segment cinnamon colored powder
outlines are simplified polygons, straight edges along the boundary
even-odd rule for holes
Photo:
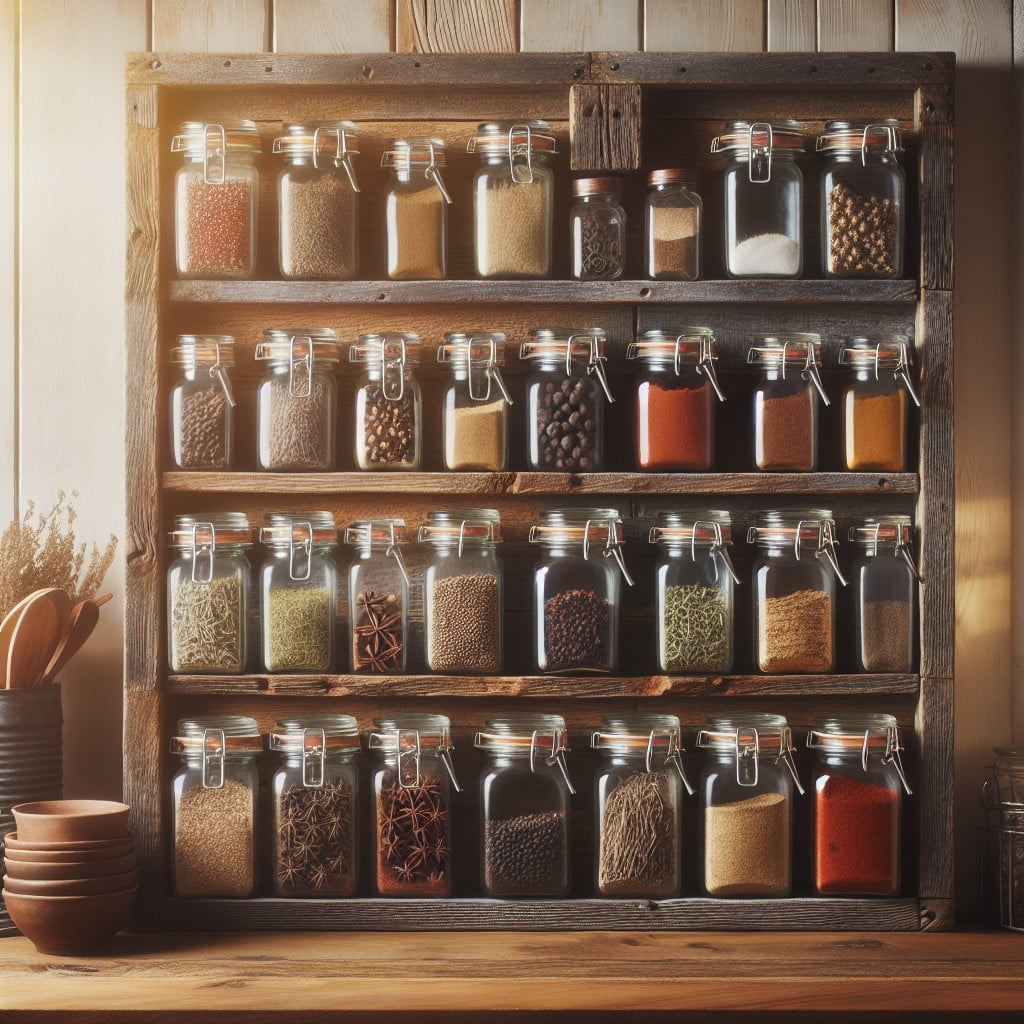
[[[637,461],[639,468],[646,470],[709,470],[713,461],[714,433],[712,396],[709,383],[696,387],[664,387],[656,382],[643,382],[638,386],[637,405]]]
[[[814,467],[814,419],[813,398],[807,390],[802,390],[787,397],[759,399],[757,411],[758,427],[756,434],[756,463],[759,469],[770,470],[812,471]]]

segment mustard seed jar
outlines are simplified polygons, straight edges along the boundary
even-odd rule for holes
[[[577,280],[613,280],[621,277],[625,268],[626,215],[621,203],[621,182],[614,177],[576,178],[571,185],[575,201],[570,212],[570,248],[571,276]]]
[[[222,335],[181,335],[171,354],[171,364],[180,370],[180,377],[172,388],[170,406],[170,429],[172,462],[176,468],[184,470],[225,470],[231,468],[233,457],[233,412],[235,401],[228,373],[234,365],[234,338]]]
[[[568,748],[564,718],[555,714],[521,714],[487,720],[484,730],[476,734],[475,746],[486,754],[480,782],[481,860],[481,889],[485,897],[565,897],[570,891],[569,836],[570,794],[574,793],[564,757]]]
[[[183,153],[183,165],[175,175],[175,250],[178,275],[190,278],[250,278],[255,273],[259,179],[255,159],[260,152],[259,131],[254,121],[245,120],[232,124],[187,121],[172,141],[171,151]]]
[[[645,203],[645,272],[647,277],[654,279],[683,280],[696,280],[700,275],[701,263],[702,200],[694,190],[694,171],[678,168],[664,168],[651,171],[648,176],[648,192]]]
[[[172,779],[173,887],[178,897],[250,898],[256,893],[255,837],[257,832],[258,780],[256,758],[263,748],[257,721],[245,716],[217,715],[201,718],[180,720],[169,750],[181,758],[181,766]]]

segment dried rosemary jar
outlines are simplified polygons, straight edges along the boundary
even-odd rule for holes
[[[356,547],[356,556],[349,569],[348,586],[349,627],[352,668],[354,673],[394,675],[404,673],[407,664],[409,631],[409,581],[401,551],[405,525],[402,519],[355,521],[347,527],[344,536],[345,543]]]
[[[618,179],[605,177],[575,179],[572,184],[573,196],[577,198],[570,212],[570,246],[571,276],[578,280],[612,280],[622,277],[625,264],[626,232],[626,215],[621,203],[621,183]]]
[[[337,542],[337,530],[332,512],[321,511],[302,513],[268,513],[260,530],[260,542],[268,551],[260,573],[260,593],[262,613],[262,659],[266,672],[328,672],[334,666],[337,594],[337,570],[332,554]]]
[[[443,715],[421,714],[375,719],[368,747],[378,755],[371,777],[374,821],[375,891],[380,896],[440,897],[452,895],[451,787],[461,793],[451,760],[450,720]]]
[[[694,172],[684,169],[668,168],[653,170],[647,177],[649,189],[645,204],[645,273],[651,279],[696,280],[700,275],[702,216],[702,200],[693,189]]]
[[[481,893],[488,897],[561,897],[569,895],[569,796],[574,793],[564,758],[568,748],[564,719],[557,714],[519,714],[490,719],[475,739],[475,746],[487,756],[481,774]]]
[[[172,460],[175,467],[184,470],[225,470],[231,468],[233,456],[233,411],[235,403],[228,372],[234,365],[234,338],[222,335],[181,335],[171,354],[171,364],[181,370],[181,376],[171,390],[171,418],[170,427]]]
[[[591,737],[591,746],[602,754],[595,785],[597,815],[596,888],[601,895],[643,898],[669,898],[681,894],[681,836],[682,786],[692,795],[693,790],[683,770],[680,722],[676,715],[637,713],[604,719]]]
[[[168,540],[176,553],[167,574],[168,659],[171,673],[234,674],[244,672],[247,663],[248,641],[247,623],[250,605],[251,567],[246,554],[252,545],[252,534],[247,517],[240,513],[177,516]]]
[[[359,843],[359,815],[357,756],[360,748],[358,723],[354,717],[342,714],[306,715],[277,722],[268,739],[270,749],[279,753],[282,761],[272,780],[274,893],[281,897],[341,897],[355,894]]]

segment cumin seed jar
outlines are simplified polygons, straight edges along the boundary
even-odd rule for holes
[[[171,453],[174,466],[183,470],[224,470],[230,468],[233,460],[233,410],[235,403],[228,372],[234,365],[234,338],[222,335],[181,335],[171,354],[171,364],[181,370],[181,376],[171,390],[170,419]]]
[[[355,459],[360,470],[418,470],[422,462],[422,423],[420,386],[413,371],[419,364],[420,340],[416,333],[363,334],[349,349],[350,362],[364,364],[364,370],[355,395]]]

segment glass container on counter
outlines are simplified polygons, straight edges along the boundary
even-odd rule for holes
[[[696,280],[700,276],[702,234],[702,199],[693,189],[695,178],[694,171],[677,168],[665,168],[651,171],[648,176],[648,192],[645,204],[645,272],[647,277],[654,279],[683,280]]]
[[[577,280],[614,280],[623,276],[626,248],[626,215],[621,203],[621,181],[608,177],[576,178],[571,185],[575,201],[570,212],[570,252],[571,276]]]
[[[180,335],[171,354],[171,363],[182,372],[172,389],[170,427],[172,460],[175,467],[184,470],[226,470],[231,468],[233,460],[233,413],[235,402],[228,371],[234,366],[234,337],[222,335]]]

